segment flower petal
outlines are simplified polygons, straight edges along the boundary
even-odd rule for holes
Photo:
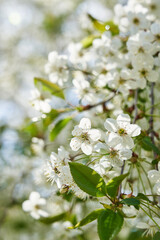
[[[130,159],[132,156],[132,151],[129,149],[121,149],[119,152],[119,158],[121,161]]]
[[[112,166],[115,167],[113,166],[117,167],[115,166],[121,167],[123,165],[123,161],[122,161],[117,157],[119,156],[116,156],[110,159],[110,161]]]
[[[38,205],[45,205],[46,203],[46,199],[42,198],[40,198],[38,202]]]
[[[96,129],[92,129],[88,131],[89,137],[92,141],[98,141],[99,140],[101,136],[101,132],[98,130]]]
[[[130,118],[128,114],[120,114],[117,118],[117,123],[120,128],[123,128],[129,124],[130,124]]]
[[[108,134],[107,135],[105,140],[106,142],[109,146],[114,148],[116,146],[122,143],[122,137],[121,137],[117,134],[113,132],[112,132]]]
[[[150,227],[147,223],[141,222],[140,221],[137,225],[137,228],[144,229],[150,228]]]
[[[73,130],[72,133],[73,136],[80,136],[82,133],[82,129],[77,125],[76,125]]]
[[[112,119],[113,118],[110,118],[106,119],[106,120],[104,124],[105,128],[110,132],[116,132],[117,130],[117,124],[116,120]]]
[[[40,217],[40,216],[37,211],[33,211],[29,214],[35,219],[39,219]]]
[[[33,205],[32,205],[30,200],[25,200],[27,201],[24,201],[22,205],[22,209],[26,212],[30,212],[33,208]]]
[[[103,176],[105,173],[105,169],[103,165],[99,164],[95,164],[94,166],[94,170],[99,173],[99,174]]]
[[[45,211],[40,209],[39,208],[38,213],[39,215],[43,217],[48,217],[49,214]]]
[[[79,127],[85,130],[89,130],[91,127],[91,123],[90,119],[86,118],[82,118],[79,124]]]
[[[109,158],[106,158],[109,156],[104,156],[100,159],[99,163],[105,168],[109,168],[111,165],[109,161]]]
[[[151,82],[156,82],[157,81],[159,77],[159,73],[157,71],[153,70],[154,71],[150,71],[147,76],[147,80]]]
[[[40,198],[40,194],[37,192],[31,192],[30,196],[29,197],[30,201],[33,203],[37,204]]]
[[[76,151],[80,149],[82,143],[82,139],[78,137],[75,137],[71,139],[70,146],[73,151]]]
[[[148,173],[148,177],[153,183],[160,182],[160,172],[156,170],[150,170]]]
[[[90,155],[92,152],[92,148],[91,144],[87,141],[86,141],[82,143],[81,148],[81,149],[83,152],[84,153],[87,155]]]
[[[141,128],[137,125],[135,124],[131,124],[129,125],[124,129],[128,132],[126,133],[132,137],[138,136],[141,132]]]
[[[129,136],[123,136],[122,148],[131,149],[134,147],[134,143],[131,137]]]

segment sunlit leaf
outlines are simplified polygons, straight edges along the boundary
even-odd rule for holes
[[[117,177],[112,178],[114,179],[109,180],[106,186],[106,188],[108,195],[114,198],[117,195],[119,186],[124,179],[128,176],[128,172],[127,174],[121,175]]]
[[[105,187],[105,183],[101,176],[95,171],[92,169],[82,164],[73,162],[69,164],[70,166],[70,170],[73,178],[75,182],[79,187],[81,189],[85,192],[92,196],[101,197],[106,195]]]
[[[102,33],[108,30],[110,31],[113,36],[116,35],[120,34],[119,33],[119,29],[118,25],[117,25],[112,21],[103,22],[98,20],[91,15],[89,13],[88,16],[92,22],[94,27],[100,32]]]
[[[52,141],[56,140],[55,139],[58,135],[65,127],[72,119],[71,117],[67,117],[69,118],[62,119],[57,122],[52,130],[51,129],[50,136],[50,140]]]
[[[53,95],[60,98],[65,99],[63,91],[60,87],[53,83],[45,79],[39,78],[34,78],[34,82],[36,87],[41,91],[48,91]]]
[[[85,38],[81,41],[83,48],[87,48],[91,46],[92,46],[93,40],[97,38],[100,38],[100,36],[97,36],[91,35]]]

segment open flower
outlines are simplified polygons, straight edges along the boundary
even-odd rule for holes
[[[72,135],[75,137],[71,139],[70,145],[73,151],[76,151],[80,149],[81,147],[82,152],[86,154],[86,155],[90,155],[92,153],[93,145],[94,143],[100,139],[101,135],[100,131],[96,129],[91,129],[91,123],[90,119],[86,118],[82,118],[80,122],[80,124],[75,126],[73,132],[72,130]]]
[[[108,130],[107,134],[106,143],[111,147],[118,149],[131,149],[134,147],[134,143],[132,137],[138,136],[140,134],[141,130],[141,129],[138,125],[129,123],[131,122],[130,118],[128,114],[120,114],[117,118],[116,120],[115,120],[111,118],[106,119],[104,126]]]
[[[145,229],[146,230],[145,233],[146,235],[150,235],[152,236],[156,233],[158,229],[157,225],[158,225],[160,225],[160,219],[157,217],[153,217],[154,223],[150,218],[146,224],[146,220],[145,222],[139,222],[137,225],[137,227],[141,229]],[[157,224],[156,226],[155,221]]]
[[[65,55],[60,55],[55,51],[51,52],[50,52],[48,56],[48,62],[45,66],[45,71],[49,76],[49,80],[52,82],[57,84],[62,87],[66,81],[67,81],[69,76],[69,72],[67,68],[68,60],[67,56]]]
[[[103,155],[100,160],[99,162],[100,166],[104,167],[105,168],[110,166],[117,167],[121,167],[123,165],[123,161],[125,161],[131,158],[132,156],[132,151],[129,149],[117,149],[115,146],[114,148],[109,146],[106,144],[102,143],[98,143],[96,147],[102,150],[100,151],[103,152]],[[106,154],[104,154],[105,151]],[[107,142],[107,139],[106,140]]]
[[[30,197],[29,195],[29,200],[24,201],[22,205],[23,210],[27,212],[30,212],[30,214],[33,218],[38,219],[42,216],[43,217],[47,217],[48,215],[48,213],[40,208],[46,204],[46,200],[43,198],[41,198],[39,193],[37,192],[31,192]]]

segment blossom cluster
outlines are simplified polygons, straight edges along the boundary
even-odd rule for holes
[[[145,231],[149,234],[152,235],[160,228],[155,211],[159,210],[159,204],[155,199],[155,194],[160,195],[160,174],[158,168],[158,164],[160,152],[158,147],[160,126],[156,118],[159,118],[160,111],[154,109],[158,104],[159,78],[160,76],[160,24],[158,12],[160,5],[158,0],[150,0],[144,1],[130,0],[125,4],[115,4],[113,22],[104,25],[92,16],[91,21],[99,27],[100,34],[93,33],[87,40],[85,39],[80,43],[71,43],[63,53],[59,54],[55,51],[49,53],[48,61],[45,67],[45,71],[49,78],[49,83],[53,83],[52,87],[56,85],[56,89],[62,90],[65,89],[66,97],[70,92],[72,96],[68,98],[62,109],[56,108],[58,116],[62,113],[60,120],[53,121],[55,128],[61,128],[66,119],[68,120],[72,119],[73,128],[71,134],[63,134],[67,140],[67,147],[58,147],[58,153],[52,152],[44,173],[52,184],[56,183],[58,190],[63,194],[74,193],[78,198],[86,199],[90,194],[90,190],[84,191],[83,184],[79,183],[80,177],[76,181],[71,170],[72,164],[78,163],[77,167],[83,165],[90,168],[90,172],[93,170],[97,178],[102,177],[101,184],[108,184],[119,177],[117,181],[128,176],[124,185],[119,184],[119,188],[115,190],[116,196],[112,191],[107,199],[103,200],[103,206],[108,209],[117,211],[121,211],[126,218],[133,217],[138,221],[140,220],[139,228],[147,229],[151,227],[153,231]],[[49,100],[45,98],[46,111],[41,103],[37,107],[43,114],[44,120],[52,110]],[[93,196],[107,196],[98,189],[98,193],[93,192]],[[139,213],[134,215],[131,210],[135,211],[139,210]],[[81,121],[76,125],[77,119]],[[65,114],[70,117],[65,119]],[[56,130],[51,133],[56,135]],[[134,227],[136,221],[132,221]],[[69,145],[68,138],[71,138]],[[69,103],[72,98],[73,102]],[[145,215],[147,210],[149,213]],[[91,122],[94,127],[91,127]],[[111,202],[109,206],[109,199]]]
[[[103,141],[101,135],[101,130],[91,128],[91,122],[89,118],[81,118],[79,125],[75,126],[72,132],[73,138],[71,139],[70,146],[73,151],[78,151],[78,155],[83,154],[90,156],[90,160],[94,160],[94,164],[92,164],[92,168],[99,172],[103,176],[106,172],[106,168],[112,167],[121,167],[124,161],[129,160],[132,156],[132,149],[134,145],[133,137],[139,136],[141,129],[137,124],[130,124],[130,118],[128,114],[120,114],[116,120],[110,118],[106,119],[104,125],[107,131],[103,133],[104,137]],[[74,191],[77,196],[81,198],[87,197],[86,195],[75,183],[71,175],[68,163],[74,160],[76,157],[70,155],[70,153],[61,146],[58,150],[58,154],[52,152],[48,165],[45,170],[45,173],[47,177],[52,183],[56,182],[58,188],[60,189],[61,193],[67,192],[70,190]]]

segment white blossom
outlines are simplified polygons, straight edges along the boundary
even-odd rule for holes
[[[107,130],[108,130],[107,135],[106,141],[109,146],[111,147],[115,147],[118,149],[130,149],[134,147],[134,143],[132,137],[138,136],[140,134],[141,130],[141,129],[138,125],[129,123],[131,120],[128,114],[120,114],[117,118],[116,120],[109,118],[106,120],[104,125]]]
[[[48,215],[49,214],[45,211],[41,209],[45,204],[46,206],[46,200],[43,198],[41,198],[39,193],[37,192],[31,192],[30,197],[29,195],[29,200],[24,201],[22,205],[23,210],[30,213],[30,214],[33,218],[38,219],[41,217],[47,217]]]
[[[95,129],[91,129],[91,123],[90,119],[86,118],[82,118],[79,124],[75,126],[73,132],[72,130],[72,135],[75,137],[71,139],[70,145],[73,151],[78,151],[81,147],[82,152],[86,154],[86,155],[90,155],[92,152],[93,148],[93,144],[99,140],[101,136],[101,134],[99,130]]]
[[[137,227],[138,228],[142,229],[146,229],[145,233],[148,235],[151,235],[153,237],[154,234],[159,230],[156,224],[155,225],[155,221],[159,226],[160,224],[160,219],[157,217],[153,217],[154,222],[153,223],[152,219],[150,219],[146,222],[147,221],[143,222],[138,222]]]
[[[48,56],[48,62],[45,66],[45,70],[46,72],[49,76],[49,80],[54,83],[56,83],[60,86],[63,86],[64,84],[68,79],[69,75],[69,70],[68,72],[67,67],[68,59],[66,55],[57,55],[59,54],[55,51],[51,52],[50,52]]]

